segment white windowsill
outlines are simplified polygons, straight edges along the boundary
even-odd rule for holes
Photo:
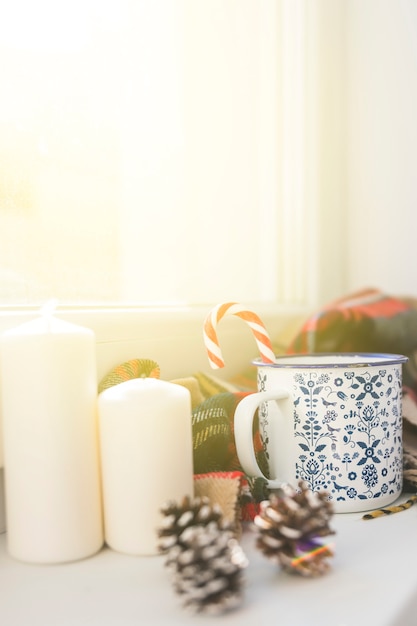
[[[161,368],[161,377],[167,379],[189,375],[196,370],[210,371],[203,341],[203,322],[211,307],[212,306],[156,307],[58,307],[55,315],[66,320],[93,329],[96,335],[97,345],[97,363],[99,379],[110,369],[124,360],[132,358],[150,358],[157,361]],[[220,345],[224,355],[226,366],[223,370],[216,373],[228,378],[244,367],[253,356],[257,356],[257,351],[251,331],[243,322],[235,317],[226,317],[219,322],[218,335]],[[262,319],[272,339],[280,333],[295,318],[300,320],[311,312],[307,306],[289,306],[249,304],[248,308],[256,312]],[[39,314],[39,309],[32,307],[23,307],[11,310],[0,310],[0,334],[7,329],[34,318]],[[239,350],[235,349],[238,344]]]
[[[69,564],[41,566],[23,564],[8,556],[6,546],[7,534],[0,535],[0,588],[3,594],[0,609],[0,623],[15,626],[121,626],[135,626],[139,624],[179,625],[214,624],[232,626],[247,626],[279,623],[292,626],[414,626],[417,601],[417,543],[413,539],[417,522],[417,506],[404,512],[368,522],[361,521],[361,514],[337,514],[331,522],[337,534],[328,538],[335,548],[331,571],[321,578],[309,579],[286,574],[254,548],[254,533],[246,529],[242,538],[242,546],[249,560],[245,574],[246,582],[243,606],[235,611],[219,617],[192,616],[181,608],[179,597],[174,594],[162,556],[138,557],[123,555],[106,548],[91,558]]]

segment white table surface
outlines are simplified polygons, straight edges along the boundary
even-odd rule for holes
[[[7,533],[0,535],[0,626],[123,626],[143,624],[180,625],[215,624],[221,626],[362,626],[417,626],[417,504],[411,509],[391,516],[363,522],[360,514],[335,515],[331,523],[337,534],[329,540],[334,541],[336,551],[331,572],[321,578],[309,579],[287,574],[265,558],[254,546],[255,534],[247,527],[243,533],[242,545],[250,562],[245,572],[246,584],[242,607],[220,617],[190,615],[181,607],[179,597],[173,593],[168,573],[164,568],[164,557],[135,557],[123,555],[106,548],[93,557],[69,564],[40,566],[20,563],[7,554]]]

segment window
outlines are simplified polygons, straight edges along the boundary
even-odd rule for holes
[[[14,0],[0,8],[0,80],[3,88],[0,103],[0,305],[42,304],[51,296],[66,304],[201,304],[225,300],[305,306],[315,301],[317,289],[317,243],[315,198],[309,192],[305,165],[314,146],[307,116],[311,45],[307,36],[308,4],[305,0],[82,0],[56,3],[52,0]]]
[[[94,329],[97,339],[98,378],[128,358],[152,358],[161,365],[161,377],[167,380],[209,368],[202,338],[202,322],[210,306],[223,300],[239,300],[258,311],[272,337],[316,305],[343,293],[344,231],[340,198],[342,167],[340,160],[344,8],[343,0],[326,3],[294,0],[15,0],[0,6],[0,284],[0,332],[30,318],[51,297],[59,299],[59,316]],[[227,367],[218,375],[232,376],[257,353],[253,338],[239,320],[227,319],[218,333]],[[0,463],[2,467],[0,422]]]

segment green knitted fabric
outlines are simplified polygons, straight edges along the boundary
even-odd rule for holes
[[[131,379],[151,377],[158,378],[160,377],[160,370],[159,366],[155,361],[148,359],[132,359],[121,364],[112,369],[99,383],[98,392],[100,393],[108,388]]]
[[[231,468],[230,466],[233,461],[232,431],[230,419],[240,398],[229,392],[213,395],[193,410],[192,420],[194,466],[194,472],[199,474],[216,471],[224,471]]]

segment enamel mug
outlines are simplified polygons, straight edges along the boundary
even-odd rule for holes
[[[267,478],[271,490],[287,483],[297,486],[299,480],[306,481],[312,491],[327,491],[335,512],[360,512],[388,505],[400,495],[402,488],[402,417],[401,406],[402,384],[402,365],[408,358],[397,354],[339,353],[328,354],[295,355],[279,357],[271,365],[256,359],[258,391],[243,398],[237,407],[234,419],[234,427],[237,452],[241,465],[247,476]],[[253,421],[258,409],[260,435],[269,468],[269,478],[263,476],[256,459],[252,437]]]

